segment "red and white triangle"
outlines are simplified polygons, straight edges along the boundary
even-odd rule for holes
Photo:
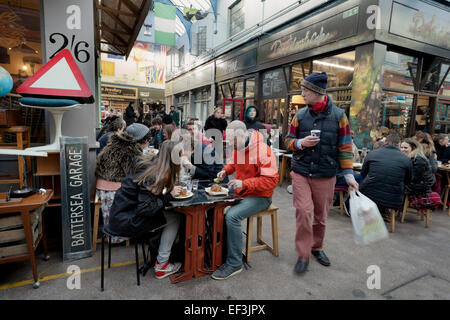
[[[56,55],[36,72],[33,76],[29,78],[17,88],[17,92],[22,94],[31,95],[58,96],[59,97],[79,97],[88,98],[92,96],[92,93],[73,57],[68,49],[64,49]]]

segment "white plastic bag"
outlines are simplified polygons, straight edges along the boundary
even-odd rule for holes
[[[365,245],[384,239],[388,238],[388,233],[387,229],[376,204],[371,200],[360,192],[353,189],[350,193],[350,213],[354,231],[354,238],[356,243]]]

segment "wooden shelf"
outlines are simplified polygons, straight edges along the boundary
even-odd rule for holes
[[[33,174],[36,176],[60,176],[60,172],[58,171],[40,171]]]
[[[53,203],[49,203],[48,202],[47,207],[60,207],[63,205],[60,203],[55,203],[57,202]]]

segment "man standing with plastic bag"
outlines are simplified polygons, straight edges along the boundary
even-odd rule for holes
[[[307,271],[310,255],[313,254],[320,264],[327,266],[331,264],[323,249],[323,244],[329,207],[332,203],[337,172],[341,170],[350,189],[360,188],[353,175],[353,165],[352,140],[349,123],[344,111],[333,104],[330,97],[326,95],[327,77],[326,73],[313,73],[301,82],[303,98],[308,106],[299,110],[291,123],[288,134],[285,139],[285,145],[294,152],[291,172],[293,192],[293,201],[296,208],[296,231],[295,242],[298,255],[298,260],[294,270],[298,275]]]

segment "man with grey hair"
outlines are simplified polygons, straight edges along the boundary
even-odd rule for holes
[[[273,192],[278,182],[278,174],[275,157],[270,147],[265,143],[262,134],[257,131],[248,131],[244,123],[240,121],[236,120],[229,124],[226,131],[226,135],[229,140],[233,149],[231,157],[227,165],[216,175],[221,181],[227,176],[236,173],[235,178],[228,183],[228,186],[234,188],[236,195],[245,199],[229,209],[226,213],[225,217],[227,229],[227,258],[225,263],[212,274],[212,278],[218,280],[224,280],[242,271],[242,238],[241,221],[257,213],[266,209],[270,206]]]

